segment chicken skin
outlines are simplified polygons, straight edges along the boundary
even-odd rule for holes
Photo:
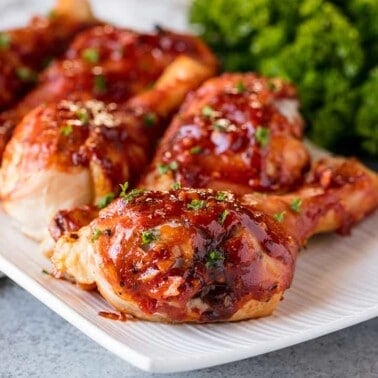
[[[299,104],[295,88],[279,79],[271,79],[250,74],[227,74],[208,80],[193,94],[188,97],[173,120],[163,138],[152,165],[139,186],[154,189],[168,190],[173,182],[180,182],[184,187],[199,188],[209,188],[219,190],[229,190],[241,194],[253,191],[274,192],[283,192],[292,190],[301,184],[305,173],[309,167],[309,154],[302,143],[303,121],[298,111]]]
[[[121,197],[102,210],[97,218],[77,232],[68,233],[58,240],[52,256],[56,277],[67,276],[86,288],[97,287],[106,300],[118,310],[142,319],[171,322],[208,322],[233,321],[269,315],[278,304],[285,290],[289,288],[293,277],[298,250],[314,233],[329,231],[346,231],[355,223],[376,209],[378,205],[378,176],[354,160],[330,159],[321,161],[315,166],[300,190],[287,194],[251,194],[238,197],[228,192],[219,192],[208,189],[175,189],[168,192],[147,191],[139,189],[121,193]]]
[[[47,64],[49,60],[62,54],[75,35],[79,32],[98,23],[93,16],[89,4],[86,0],[59,0],[48,16],[35,16],[26,27],[0,32],[0,111],[12,104],[24,94],[26,90],[33,86],[37,80],[37,75]]]
[[[110,103],[92,99],[77,101],[64,100],[54,103],[42,104],[29,113],[17,127],[6,149],[0,174],[0,195],[5,210],[20,223],[23,231],[29,236],[40,241],[46,236],[48,224],[55,213],[61,209],[70,209],[78,206],[90,204],[104,206],[120,191],[119,184],[125,181],[135,182],[150,160],[156,140],[163,131],[170,115],[179,105],[188,91],[194,89],[214,73],[213,68],[187,56],[178,56],[165,70],[152,89],[134,97],[122,104]]]
[[[134,95],[142,92],[151,87],[169,64],[180,55],[186,55],[201,62],[212,70],[216,69],[216,59],[206,46],[197,38],[192,36],[179,34],[159,29],[156,34],[139,34],[130,30],[121,29],[108,25],[101,25],[87,30],[79,34],[72,43],[62,58],[55,61],[43,72],[39,79],[39,85],[31,92],[16,106],[0,115],[0,159],[14,128],[26,114],[40,104],[46,102],[57,102],[63,99],[68,100],[84,100],[94,99],[108,103],[123,103]]]

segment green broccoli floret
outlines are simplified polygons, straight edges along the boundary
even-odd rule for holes
[[[372,122],[365,123],[363,133],[356,115],[365,119],[370,112],[371,100],[362,99],[370,88],[376,87],[373,74],[366,79],[367,73],[377,61],[378,25],[378,0],[256,0],[252,1],[238,0],[194,0],[190,13],[191,23],[201,24],[201,34],[219,55],[225,70],[236,71],[255,70],[269,76],[280,76],[297,84],[302,104],[302,109],[308,124],[308,134],[314,141],[323,146],[339,150],[351,143],[356,143],[356,135],[364,138],[361,148],[372,154],[378,154],[367,138],[374,138],[375,130]],[[369,89],[360,89],[361,82]]]

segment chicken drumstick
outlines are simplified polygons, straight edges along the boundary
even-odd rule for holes
[[[79,34],[72,43],[63,58],[55,61],[44,71],[40,78],[38,86],[31,92],[14,108],[0,114],[0,161],[7,142],[11,136],[13,129],[26,114],[40,104],[46,102],[57,102],[64,99],[69,100],[82,100],[95,99],[106,102],[124,103],[132,96],[150,88],[162,73],[165,68],[178,56],[184,54],[203,63],[215,72],[216,67],[216,59],[203,42],[192,36],[179,34],[159,29],[156,34],[139,34],[130,30],[116,28],[110,25],[103,25],[91,28]]]
[[[213,68],[186,56],[180,56],[168,66],[154,88],[132,98],[124,104],[106,103],[97,100],[77,101],[63,100],[59,102],[41,105],[27,115],[18,126],[6,149],[0,174],[0,194],[5,210],[13,217],[21,223],[23,231],[38,241],[45,237],[47,226],[53,215],[59,210],[87,204],[98,204],[101,208],[119,190],[119,183],[126,181],[135,182],[150,159],[156,139],[162,132],[169,116],[179,105],[187,92],[197,87],[200,83],[213,74]]]
[[[24,94],[26,90],[36,83],[37,79],[37,73],[41,71],[51,59],[58,56],[63,53],[74,36],[79,32],[88,27],[98,23],[93,16],[89,4],[86,0],[58,0],[55,8],[50,13],[48,17],[38,16],[33,18],[28,26],[20,28],[0,32],[0,110],[4,109]]]
[[[355,160],[330,160],[319,163],[301,189],[288,195],[267,195],[247,195],[238,199],[231,193],[208,190],[178,189],[167,192],[146,191],[135,189],[127,193],[100,212],[99,217],[78,231],[64,235],[57,241],[52,258],[57,276],[67,275],[86,288],[97,287],[106,300],[119,310],[143,319],[155,321],[180,322],[207,322],[232,321],[263,316],[271,313],[292,281],[298,249],[309,237],[318,232],[338,230],[343,231],[378,207],[378,177]]]
[[[180,182],[184,187],[198,188],[225,189],[241,194],[256,191],[282,192],[292,190],[301,184],[305,173],[309,167],[309,155],[301,140],[303,130],[303,122],[298,110],[299,105],[295,88],[279,79],[271,79],[252,74],[225,74],[219,77],[210,79],[193,94],[188,97],[175,117],[163,138],[151,168],[140,184],[141,187],[165,190],[169,189],[173,182]]]

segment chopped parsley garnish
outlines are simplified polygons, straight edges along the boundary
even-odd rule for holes
[[[223,118],[216,121],[212,124],[213,129],[220,132],[225,132],[230,124],[229,120]]]
[[[198,210],[202,209],[206,206],[206,202],[203,200],[193,199],[188,205],[187,203],[187,208],[191,210]]]
[[[123,196],[123,199],[128,202],[129,201],[133,200],[133,199],[138,197],[142,195],[145,191],[145,189],[132,189],[131,191]]]
[[[285,216],[286,212],[284,211],[280,212],[278,212],[273,215],[275,216],[273,216],[275,220],[279,223],[281,223],[283,220]]]
[[[275,83],[276,82],[270,81],[269,80],[268,85],[269,89],[272,91],[276,91],[277,87]]]
[[[157,231],[152,229],[152,230],[143,231],[141,235],[141,246],[149,244],[153,241],[157,240],[158,238]]]
[[[93,232],[92,237],[91,239],[92,243],[98,240],[102,233],[102,231],[98,229],[95,229]]]
[[[207,118],[212,118],[216,115],[216,111],[214,111],[214,110],[211,106],[207,105],[202,108],[202,115]]]
[[[219,220],[222,225],[223,225],[226,219],[229,214],[229,211],[225,209],[219,216]]]
[[[100,74],[101,75],[95,75],[93,81],[93,89],[95,93],[99,94],[104,93],[107,89],[107,82],[105,76]]]
[[[7,33],[1,32],[0,35],[0,49],[6,50],[7,49],[10,47],[10,37]]]
[[[72,134],[73,130],[73,126],[71,124],[67,124],[60,129],[60,134],[64,136],[70,136],[68,135]]]
[[[217,201],[225,201],[227,198],[228,197],[227,192],[221,192],[223,191],[219,192],[218,192],[215,198],[216,198]]]
[[[157,168],[160,174],[162,175],[167,173],[171,171],[177,170],[178,168],[178,163],[175,161],[173,161],[167,164],[161,164],[163,163],[158,164]]]
[[[291,201],[290,206],[290,208],[295,212],[299,213],[301,209],[302,201],[300,198],[295,198]]]
[[[80,109],[75,113],[77,117],[82,123],[83,125],[87,125],[89,121],[89,117],[88,112],[84,109]]]
[[[196,147],[192,147],[190,150],[190,153],[194,155],[200,154],[203,150],[201,146],[194,146]]]
[[[105,208],[108,204],[110,204],[115,197],[114,193],[113,192],[109,192],[111,193],[108,193],[100,199],[97,205],[98,208],[101,209]]]
[[[42,273],[47,275],[51,275],[51,273],[45,269],[42,269]]]
[[[16,74],[19,79],[25,82],[36,82],[37,80],[37,75],[34,71],[27,67],[21,66],[23,67],[18,67],[16,70]]]
[[[57,12],[55,10],[51,10],[47,13],[49,14],[47,15],[49,20],[52,21],[56,19],[57,17]]]
[[[100,57],[98,49],[94,48],[87,48],[83,50],[81,55],[83,59],[87,61],[88,63],[95,64],[99,62]]]
[[[144,126],[149,127],[156,125],[157,121],[157,117],[155,113],[151,112],[149,112],[145,114],[143,118],[143,122]]]
[[[216,265],[225,259],[222,253],[217,250],[211,250],[207,255],[206,267],[209,268]]]
[[[259,146],[264,147],[269,143],[270,137],[270,131],[268,128],[264,127],[258,126],[256,130],[255,135],[257,142],[261,145]]]
[[[118,196],[122,197],[125,197],[126,195],[127,189],[128,191],[129,184],[130,183],[126,182],[123,184],[119,184],[119,185],[121,189],[120,195]]]
[[[181,184],[180,182],[176,182],[172,184],[172,189],[175,190],[180,190],[181,188]]]
[[[235,88],[237,93],[240,94],[245,92],[246,88],[243,82],[241,81],[240,81],[236,84]]]

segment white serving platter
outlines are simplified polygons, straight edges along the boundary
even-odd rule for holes
[[[285,293],[285,298],[273,315],[266,318],[229,324],[199,325],[172,325],[133,321],[120,322],[106,319],[98,315],[98,311],[112,311],[98,294],[83,291],[68,282],[56,280],[41,271],[50,269],[49,262],[43,257],[35,243],[24,236],[15,228],[11,220],[0,210],[0,269],[16,282],[61,316],[105,348],[134,365],[146,371],[166,373],[198,369],[238,360],[279,349],[317,337],[377,316],[378,310],[378,213],[371,217],[355,228],[349,238],[331,235],[314,238],[300,255],[292,288]],[[94,0],[94,6],[97,14],[116,23],[141,29],[150,29],[155,22],[185,31],[185,11],[187,0],[170,0],[160,1],[150,0],[124,1],[108,0],[105,8],[103,0]],[[36,11],[48,10],[53,1],[9,1],[0,0],[0,29],[25,22],[27,16]]]
[[[317,337],[371,318],[378,316],[378,214],[371,217],[354,229],[351,237],[332,235],[318,237],[312,240],[307,249],[303,250],[299,257],[294,281],[275,313],[270,317],[242,322],[207,325],[176,325],[158,324],[141,321],[115,321],[98,316],[98,311],[112,311],[98,294],[84,291],[65,281],[57,280],[43,273],[43,269],[50,269],[49,262],[42,255],[34,242],[26,238],[16,230],[7,216],[0,212],[0,269],[45,304],[102,346],[134,365],[146,371],[166,373],[197,369],[231,362],[282,348]]]

